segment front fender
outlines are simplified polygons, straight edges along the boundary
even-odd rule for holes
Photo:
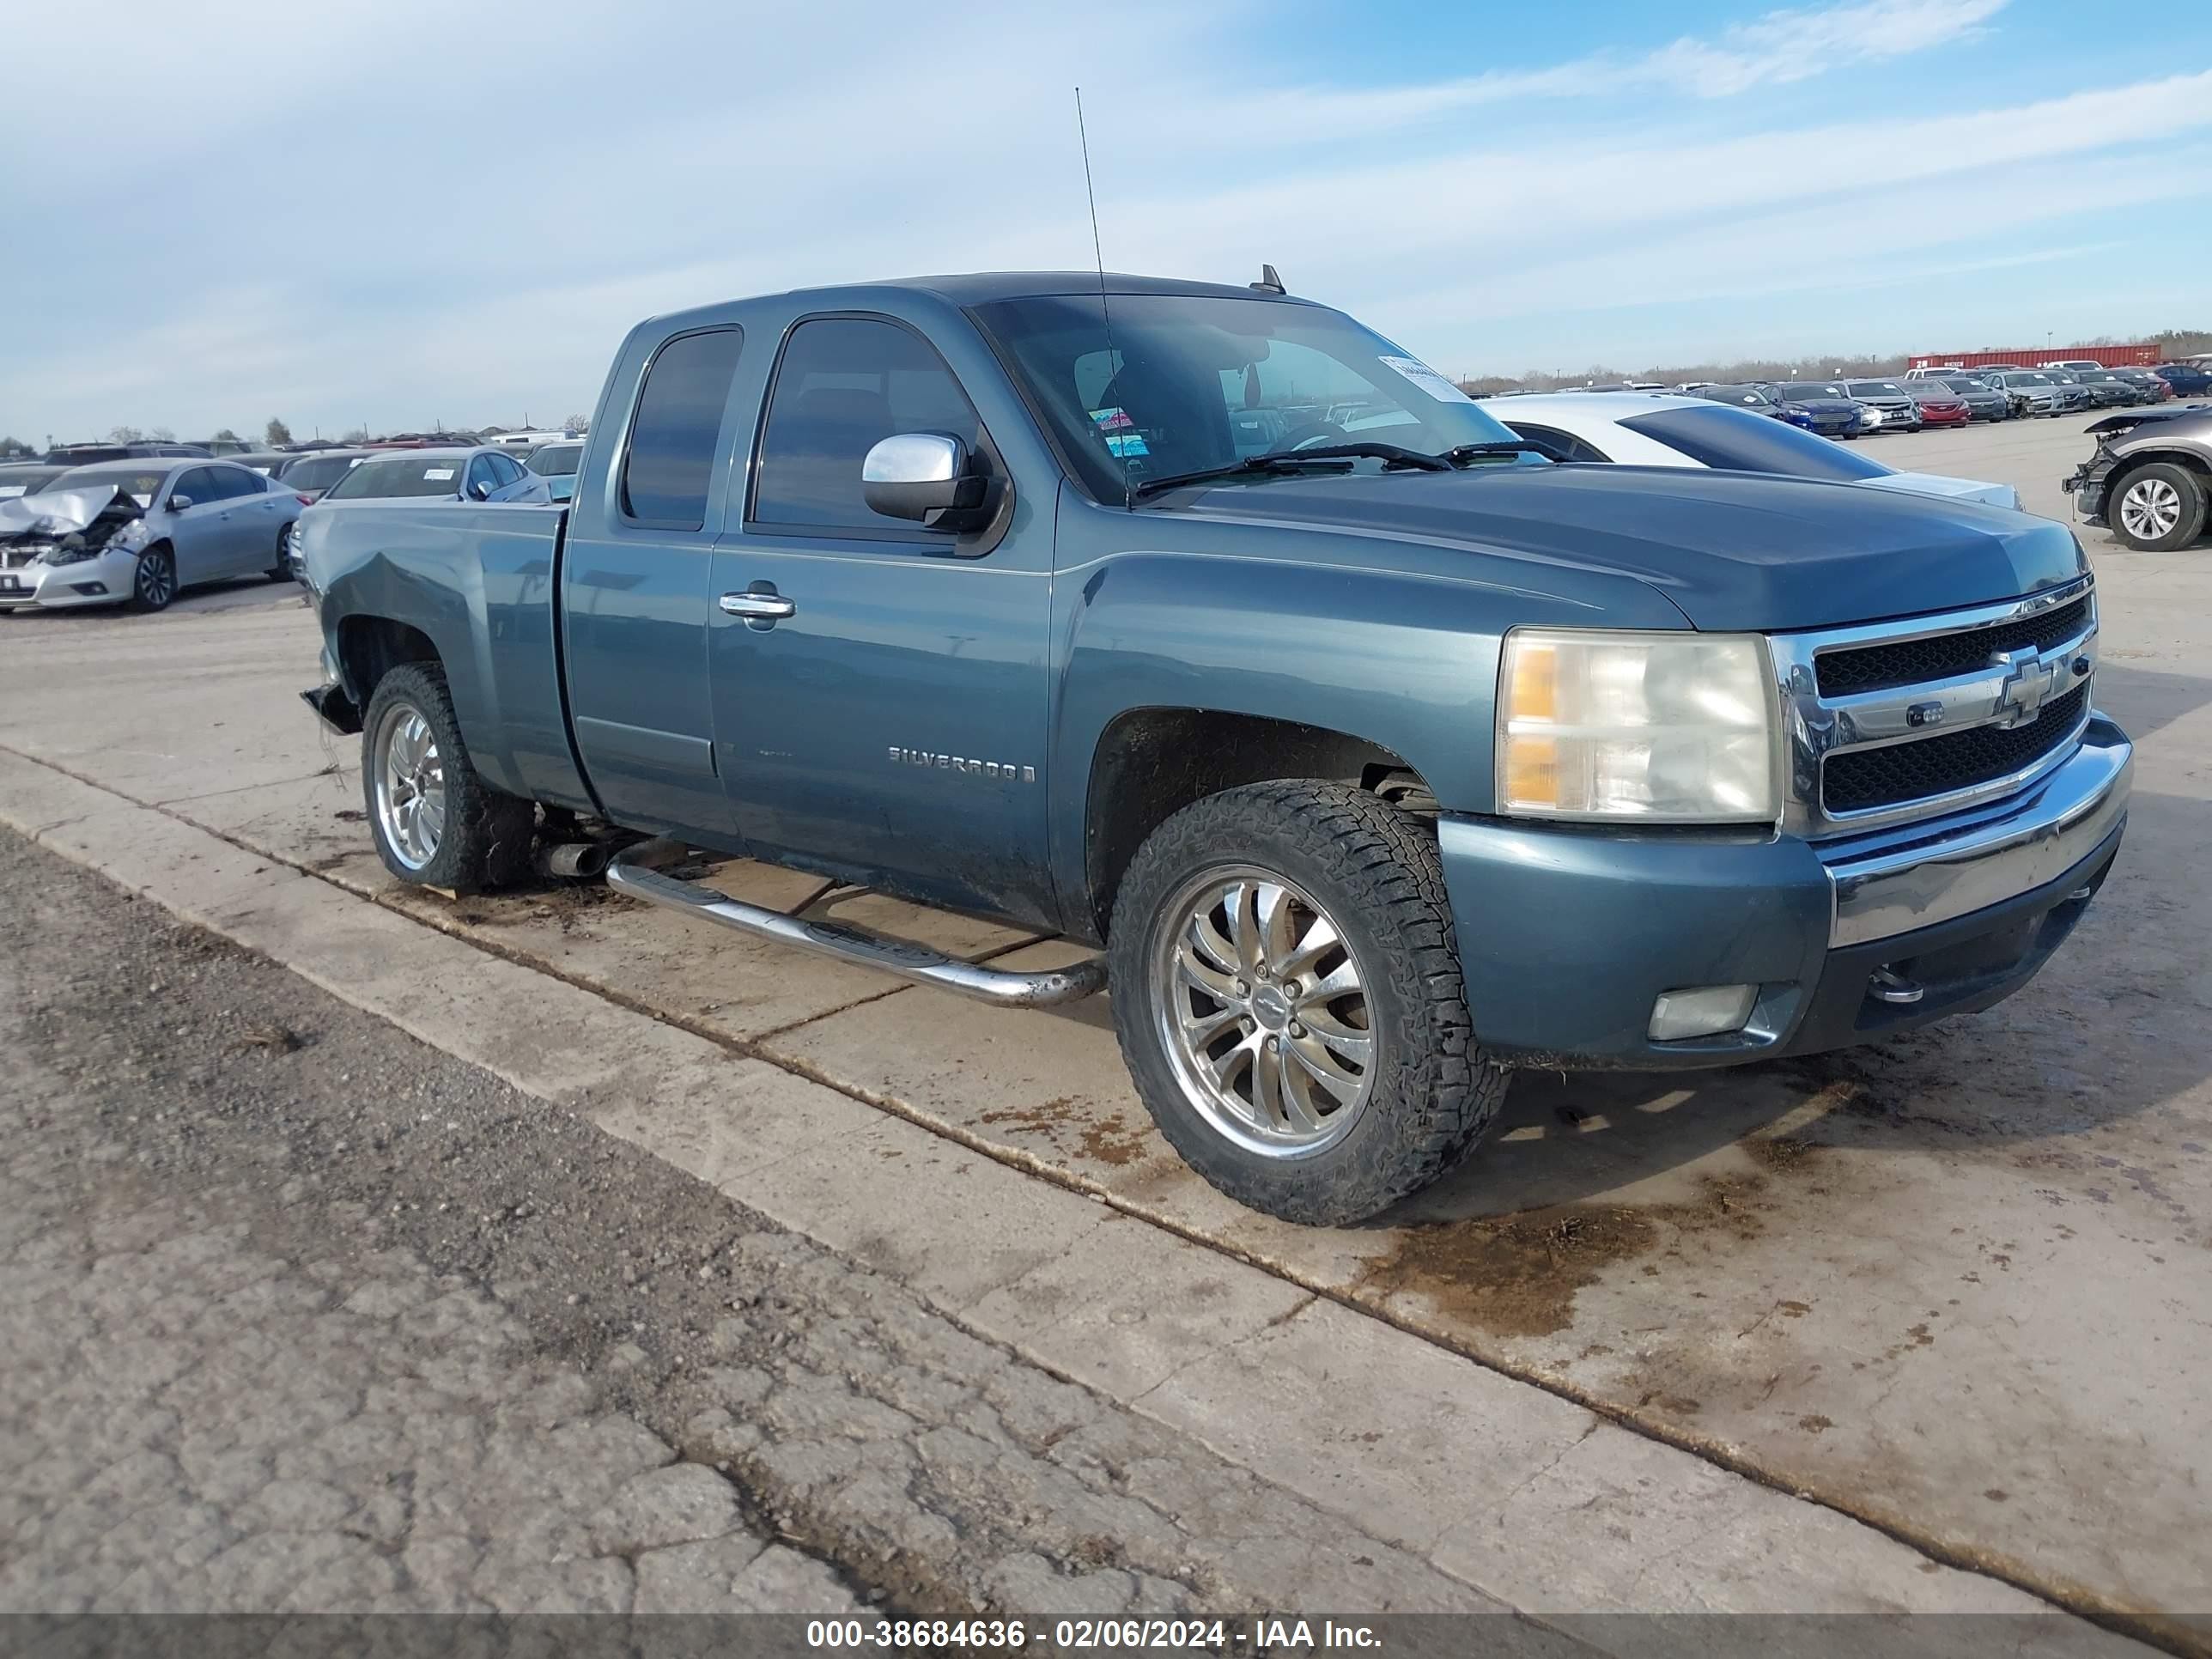
[[[1526,624],[1681,629],[1684,618],[1655,591],[1625,578],[1595,587],[1571,576],[1558,592],[1530,591],[1460,550],[1290,533],[1278,553],[1241,526],[1162,526],[1204,545],[1128,551],[1113,547],[1155,526],[1152,515],[1105,512],[1071,538],[1066,508],[1054,599],[1054,706],[1048,772],[1054,880],[1065,915],[1088,915],[1086,847],[1091,767],[1103,738],[1121,715],[1144,708],[1197,709],[1299,723],[1390,751],[1421,775],[1444,811],[1482,814],[1492,807],[1493,707],[1501,641],[1509,628]]]

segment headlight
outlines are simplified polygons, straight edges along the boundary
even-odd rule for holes
[[[1499,811],[1516,816],[1668,823],[1773,822],[1779,810],[1774,701],[1765,642],[1756,635],[1574,631],[1520,628],[1505,637],[1498,700],[1497,789]]]

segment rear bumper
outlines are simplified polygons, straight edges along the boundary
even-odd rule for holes
[[[1479,1038],[1501,1059],[1526,1065],[1647,1069],[1707,1067],[1849,1046],[1994,1004],[2028,982],[2071,931],[2112,865],[2122,836],[2131,781],[2132,746],[2114,724],[2097,716],[2074,757],[2025,794],[1996,806],[1834,846],[1768,835],[1696,837],[1592,831],[1459,816],[1440,820],[1439,838],[1472,1015]],[[1655,1000],[1668,991],[1730,984],[1757,987],[1753,1012],[1741,1030],[1715,1036],[1656,1042],[1647,1033]]]

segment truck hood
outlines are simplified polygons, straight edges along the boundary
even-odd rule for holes
[[[1695,469],[1528,465],[1438,472],[1325,476],[1204,487],[1169,498],[1187,510],[1260,525],[1303,526],[1449,544],[1511,559],[1628,575],[1661,592],[1698,629],[1717,631],[1778,631],[1854,623],[2002,601],[2071,580],[2087,568],[2081,548],[2063,525],[1972,502],[1785,477]]]

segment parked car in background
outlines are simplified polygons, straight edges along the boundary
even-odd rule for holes
[[[523,452],[520,458],[526,468],[547,480],[552,500],[559,502],[569,500],[584,447],[581,440],[565,440],[540,444]],[[1331,410],[1329,418],[1334,421],[1356,418],[1358,411]]]
[[[1857,451],[1846,451],[1805,431],[1761,422],[1751,412],[1687,396],[1667,395],[1589,400],[1539,396],[1516,401],[1496,413],[1519,436],[1538,442],[1562,460],[1658,466],[1695,466],[1808,477],[2018,508],[2018,492],[2010,485],[1894,470]]]
[[[73,607],[132,604],[147,611],[165,609],[183,588],[204,582],[261,574],[278,579],[289,574],[284,551],[290,527],[304,507],[297,496],[263,476],[227,461],[158,458],[97,464],[68,470],[35,494],[0,503],[0,609]]]
[[[343,503],[398,499],[546,503],[553,500],[547,479],[530,471],[513,451],[486,444],[468,448],[368,450],[343,458],[319,456],[313,459],[337,470],[301,516],[301,525],[284,547],[284,564],[288,573],[300,576],[298,538],[310,515],[343,510]]]
[[[282,451],[261,450],[233,452],[221,458],[267,477],[273,477],[279,476],[286,466],[295,459],[295,456]]]
[[[545,442],[570,439],[577,435],[562,429],[529,429],[494,434],[486,437],[484,442],[501,447],[528,449]]]
[[[284,467],[277,474],[287,489],[292,489],[313,501],[320,497],[328,488],[359,464],[380,452],[358,448],[337,448],[286,456]]]
[[[1856,438],[1864,428],[1860,404],[1847,393],[1840,382],[1783,382],[1772,388],[1784,406],[1803,415],[1808,429],[1826,437],[1845,439]]]
[[[1905,381],[1923,425],[1936,427],[1963,427],[1971,423],[1972,414],[1966,400],[1952,389],[1948,382],[1938,380]]]
[[[2163,380],[2177,398],[2196,398],[2212,393],[2212,367],[2191,362],[2174,362],[2154,366],[2150,372]]]
[[[210,452],[203,446],[168,441],[135,441],[125,443],[90,443],[61,446],[49,450],[44,459],[51,463],[71,467],[128,459],[169,457],[210,457]]]
[[[1928,365],[1909,368],[1901,378],[1907,381],[1930,380],[1951,380],[1958,377],[1975,374],[1983,372],[1979,370],[1970,370],[1960,365]]]
[[[12,499],[39,491],[54,478],[69,470],[64,465],[40,462],[22,462],[0,465],[0,500]]]
[[[1917,398],[1922,386],[1938,385],[1947,387],[1966,405],[1971,420],[1995,422],[2009,418],[2011,411],[2010,400],[2002,390],[1990,386],[1975,375],[1965,373],[1956,373],[1939,379],[1927,376],[1918,380],[1908,379],[1905,382]]]
[[[2062,370],[2078,373],[2085,373],[2102,370],[2106,366],[2095,360],[2083,359],[2047,361],[2039,366],[2045,370]]]
[[[1986,381],[2003,391],[2011,400],[2014,416],[2053,416],[2069,409],[2086,408],[2087,396],[2080,387],[2062,386],[2044,372],[2021,369],[2005,371],[1985,375]]]
[[[2136,386],[2144,393],[2143,403],[2156,404],[2171,398],[2173,395],[2172,388],[2151,369],[2140,368],[2123,368],[2112,370],[2113,374]]]
[[[1878,411],[1881,418],[1877,430],[1885,434],[1899,431],[1916,432],[1921,429],[1922,419],[1915,398],[1899,380],[1847,380],[1842,383],[1849,396]]]
[[[2212,497],[2212,407],[2154,408],[2099,419],[2086,428],[2098,441],[2093,456],[2062,483],[2081,517],[2093,525],[2108,527],[2129,547],[2145,551],[2170,550],[2190,545],[2203,532]]]
[[[2142,406],[2155,399],[2144,388],[2111,369],[2100,368],[2094,369],[2069,369],[2063,372],[2089,393],[2092,407],[2099,409]]]
[[[1774,386],[1765,383],[1708,384],[1688,394],[1706,400],[1737,407],[1810,430],[1815,423],[1809,412],[1789,404]]]

